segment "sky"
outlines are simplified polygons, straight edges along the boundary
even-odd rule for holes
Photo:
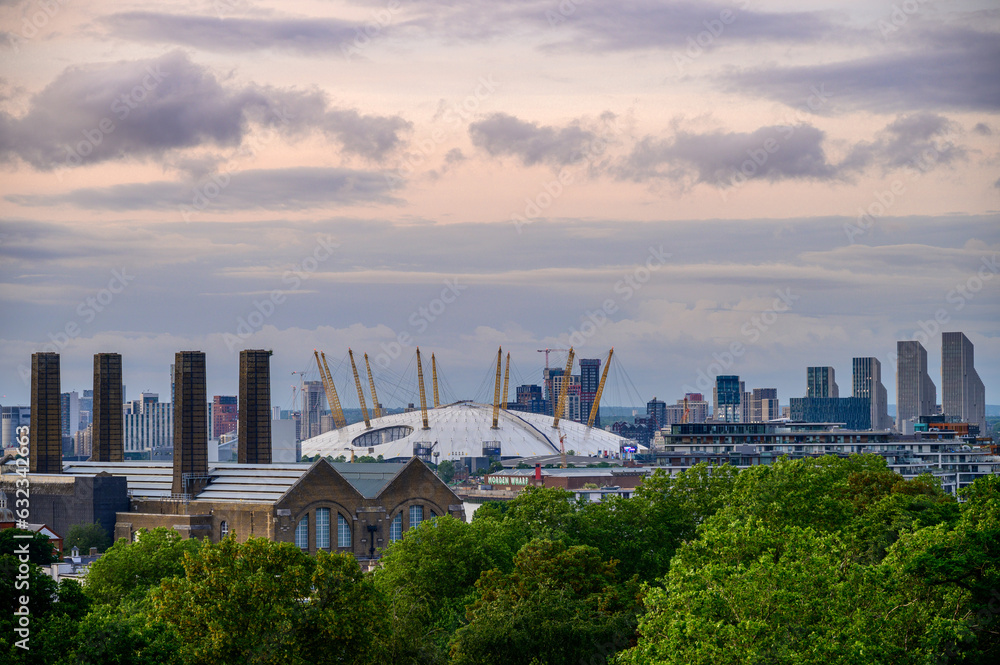
[[[710,392],[715,374],[738,374],[751,387],[776,387],[782,403],[805,394],[806,366],[833,365],[843,395],[849,394],[852,357],[876,356],[891,402],[895,402],[895,342],[916,339],[928,350],[928,371],[940,390],[941,331],[962,331],[970,338],[989,404],[1000,404],[1000,33],[1000,11],[994,2],[744,0],[712,2],[558,0],[447,0],[75,2],[71,0],[0,0],[0,404],[28,404],[30,355],[41,350],[61,353],[63,391],[90,388],[94,352],[121,352],[128,400],[147,389],[169,399],[169,366],[176,351],[201,350],[207,354],[209,394],[237,394],[240,349],[272,349],[272,403],[290,409],[300,379],[317,380],[313,349],[327,353],[344,406],[358,405],[346,353],[368,354],[383,403],[393,406],[416,400],[415,349],[435,354],[445,399],[491,399],[497,347],[512,355],[512,384],[540,382],[545,349],[575,349],[578,358],[603,358],[615,347],[605,404],[637,405],[656,397],[672,403],[688,392]],[[562,366],[566,352],[554,351],[549,362]]]

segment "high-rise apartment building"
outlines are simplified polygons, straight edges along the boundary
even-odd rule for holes
[[[765,422],[776,419],[780,417],[780,408],[778,405],[777,388],[756,388],[749,394],[750,398],[749,419],[747,422],[754,422],[758,423]]]
[[[852,381],[853,389],[852,396],[858,398],[866,398],[870,401],[871,415],[871,429],[876,430],[891,429],[891,421],[888,416],[887,407],[887,392],[881,380],[881,365],[877,358],[871,357],[859,357],[853,359],[853,370]]]
[[[927,352],[919,341],[897,341],[896,402],[896,426],[899,431],[903,431],[905,422],[926,415],[934,415],[936,411],[936,386],[927,373]]]
[[[601,359],[588,359],[582,358],[579,360],[580,366],[580,393],[582,422],[586,422],[589,418],[594,402],[600,381],[601,365]],[[600,427],[599,407],[595,417],[594,426]]]
[[[218,438],[225,434],[233,433],[237,430],[238,416],[238,401],[237,396],[219,396],[217,395],[213,397],[211,410],[212,416],[212,425],[211,438]]]
[[[0,410],[0,420],[2,420],[2,428],[0,428],[0,437],[4,448],[15,446],[17,438],[16,429],[25,426],[30,426],[30,419],[31,409],[27,406],[3,406]]]
[[[814,397],[835,398],[839,397],[839,388],[835,380],[835,372],[833,367],[827,366],[807,367],[807,386],[806,397]]]
[[[322,433],[321,420],[325,395],[322,382],[318,381],[304,381],[302,386],[301,396],[302,400],[302,416],[301,435],[303,440],[317,436]]]
[[[654,422],[654,426],[657,430],[667,425],[666,403],[655,397],[647,403],[646,408],[647,418],[649,418]]]
[[[741,418],[742,390],[742,383],[737,375],[720,375],[716,377],[716,381],[713,391],[714,419],[718,421],[731,422],[739,422]]]
[[[147,393],[142,400],[137,400],[125,405],[123,419],[123,441],[125,453],[131,458],[159,460],[169,459],[172,453],[174,434],[174,413],[173,404],[160,402],[146,397]]]
[[[62,438],[72,437],[79,428],[80,418],[79,394],[75,391],[60,394],[61,432]]]
[[[962,332],[943,332],[942,337],[942,369],[941,388],[942,410],[945,415],[979,426],[981,434],[987,432],[985,416],[985,387],[974,366],[974,345]]]

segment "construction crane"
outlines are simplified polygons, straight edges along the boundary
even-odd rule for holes
[[[422,422],[422,429],[426,430],[429,429],[428,413],[427,409],[426,398],[419,347],[417,347],[416,352],[417,368],[419,392],[421,406]]]
[[[570,347],[564,372],[562,376],[562,390],[559,391],[557,406],[555,410],[554,418],[552,427],[557,429],[562,414],[565,408],[566,397],[569,389],[569,379],[573,364],[575,352],[572,346]]]
[[[439,395],[435,353],[432,353],[432,375],[433,397],[433,408],[439,408]]]
[[[501,404],[501,409],[507,410],[508,395],[510,362],[510,352],[507,353],[504,375],[504,380]]]
[[[355,382],[363,419],[365,423],[366,429],[371,429],[371,425],[359,375],[354,359],[352,350],[349,347],[349,356]]]
[[[558,351],[562,352],[564,351],[568,351],[567,349],[549,348],[544,349],[540,349],[536,351],[545,353],[545,368],[548,369],[549,367],[549,352],[554,351]]]
[[[598,413],[600,401],[608,374],[613,354],[613,347],[609,350],[609,354],[597,389],[589,416],[587,425],[588,429],[592,427]]]
[[[502,348],[498,348],[498,351],[496,365],[496,374],[494,395],[493,410],[492,429],[498,429],[498,423],[500,404],[501,368],[502,352]]]
[[[365,353],[364,356],[367,374],[369,379],[371,395],[373,403],[373,419],[379,419],[382,415],[380,403],[378,401],[377,395],[367,353]]]
[[[335,428],[338,429],[346,426],[346,421],[335,386],[326,361],[325,354],[317,351],[314,348],[314,353],[321,377],[329,406],[330,406]]]
[[[683,401],[683,406],[684,406],[682,418],[682,423],[689,423],[690,412],[688,398],[686,394]]]

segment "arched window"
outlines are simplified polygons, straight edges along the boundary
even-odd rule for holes
[[[409,528],[416,528],[420,524],[423,519],[423,507],[415,505],[416,506],[410,506],[409,513]]]
[[[346,548],[351,547],[351,533],[350,526],[347,519],[342,515],[338,514],[338,548]]]
[[[308,515],[305,515],[298,523],[295,530],[295,545],[301,549],[308,550],[309,546],[309,538]]]
[[[396,542],[402,538],[402,514],[400,511],[392,521],[390,527],[390,542]]]
[[[320,508],[315,511],[316,533],[316,549],[330,550],[330,508]]]
[[[220,537],[225,538],[229,532],[227,520],[222,520],[220,524]]]
[[[436,513],[432,510],[430,512],[430,519],[432,520],[436,518],[437,517]]]

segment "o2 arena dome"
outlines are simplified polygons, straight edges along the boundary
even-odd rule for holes
[[[500,409],[497,429],[492,428],[494,406],[464,401],[428,409],[428,428],[424,430],[421,410],[384,416],[370,421],[370,428],[359,422],[301,441],[301,454],[351,458],[352,450],[355,455],[382,456],[385,461],[406,460],[416,455],[431,461],[469,457],[493,456],[508,458],[558,454],[560,450],[560,436],[564,437],[564,449],[582,456],[598,456],[607,451],[617,454],[622,446],[632,443],[613,433],[570,420],[561,420],[557,429],[553,427],[553,417],[541,414]]]

